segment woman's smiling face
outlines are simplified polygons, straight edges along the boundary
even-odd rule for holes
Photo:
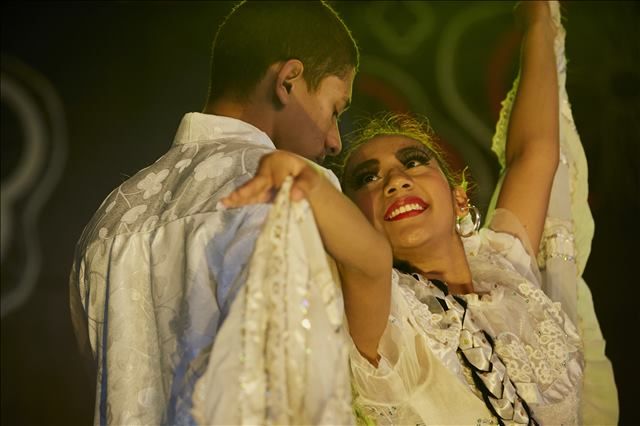
[[[455,209],[454,194],[433,153],[423,144],[406,136],[396,135],[380,135],[361,145],[349,158],[345,168],[343,183],[343,189],[346,195],[352,199],[376,229],[384,233],[391,244],[396,258],[404,258],[403,254],[408,250],[420,248],[437,238],[455,234]]]

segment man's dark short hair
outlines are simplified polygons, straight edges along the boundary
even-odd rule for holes
[[[359,56],[357,45],[346,25],[333,9],[323,1],[279,1],[249,0],[236,5],[218,29],[213,45],[209,102],[224,96],[229,96],[243,100],[248,97],[265,74],[268,67],[277,62],[298,58],[304,65],[303,76],[311,90],[315,90],[324,77],[334,75],[344,78],[350,70],[358,68]]]

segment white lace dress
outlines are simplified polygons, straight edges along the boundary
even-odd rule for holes
[[[476,328],[470,331],[484,330],[493,340],[493,345],[474,340],[478,335],[470,335],[463,326],[464,310],[454,297],[422,277],[393,271],[391,318],[378,348],[382,359],[376,369],[352,347],[351,364],[354,388],[356,392],[355,405],[365,416],[379,424],[497,424],[497,420],[485,403],[471,376],[470,370],[462,360],[458,347],[471,346],[466,341],[470,337],[478,351],[494,361],[495,377],[485,377],[484,381],[490,389],[492,380],[501,393],[506,376],[529,406],[535,420],[541,424],[578,424],[579,393],[582,379],[582,356],[579,334],[558,303],[553,303],[540,288],[537,270],[519,239],[508,233],[485,229],[464,241],[477,294],[461,296],[467,306],[466,321],[470,318]],[[500,397],[491,402],[499,410]],[[500,371],[499,365],[506,366],[506,373]],[[450,310],[443,309],[443,299]],[[513,418],[514,423],[527,423]]]

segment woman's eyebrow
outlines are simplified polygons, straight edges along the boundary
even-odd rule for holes
[[[380,166],[379,165],[379,161],[376,159],[371,159],[364,161],[355,166],[351,170],[348,174],[353,175],[359,173],[360,171],[369,169]]]
[[[400,149],[395,153],[395,157],[399,160],[400,160],[406,156],[407,154],[415,151],[419,151],[427,155],[431,156],[432,154],[430,150],[421,144],[417,143],[418,144],[413,145]]]

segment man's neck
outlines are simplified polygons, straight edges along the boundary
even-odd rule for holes
[[[259,129],[271,137],[273,132],[273,124],[272,115],[268,108],[261,107],[251,102],[241,102],[225,99],[221,99],[208,103],[202,113],[228,117],[240,120],[250,124]]]

